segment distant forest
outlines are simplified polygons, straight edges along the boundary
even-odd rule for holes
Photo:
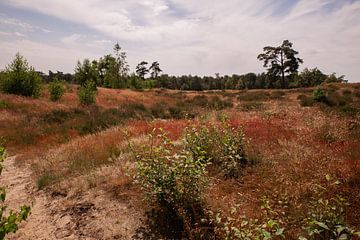
[[[264,47],[263,52],[257,56],[258,60],[262,62],[266,71],[260,74],[250,73],[239,75],[237,74],[220,76],[220,74],[215,74],[215,76],[194,76],[190,75],[178,76],[171,76],[164,73],[157,61],[150,64],[145,61],[141,61],[136,67],[136,71],[130,74],[130,69],[126,59],[126,51],[125,53],[117,42],[114,47],[114,53],[105,55],[99,59],[92,60],[86,59],[77,63],[74,74],[65,74],[61,72],[50,72],[46,74],[39,72],[44,82],[50,82],[59,80],[63,80],[67,82],[83,85],[90,81],[96,86],[101,87],[122,89],[123,88],[141,89],[148,88],[159,88],[200,91],[205,90],[248,89],[299,88],[316,86],[323,83],[338,82],[346,82],[343,76],[337,77],[335,73],[329,75],[325,74],[317,68],[310,69],[306,68],[302,72],[298,72],[299,66],[303,63],[303,59],[296,57],[299,53],[293,49],[293,45],[289,40],[284,40],[282,45],[274,47],[270,46]]]

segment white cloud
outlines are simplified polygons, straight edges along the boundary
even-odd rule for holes
[[[294,42],[295,48],[299,51],[305,62],[304,66],[313,67],[317,66],[327,72],[336,72],[347,75],[351,81],[360,81],[360,73],[357,69],[360,50],[360,1],[316,0],[298,0],[287,13],[277,14],[275,13],[291,0],[226,0],[220,1],[198,0],[143,0],[139,1],[125,0],[120,1],[108,0],[54,0],[50,1],[42,0],[3,0],[13,6],[28,9],[86,26],[95,30],[102,36],[98,39],[93,39],[84,45],[77,58],[84,58],[86,54],[85,46],[92,48],[98,46],[110,48],[109,38],[128,43],[131,49],[126,49],[132,66],[142,59],[150,61],[159,60],[165,72],[176,74],[211,74],[218,72],[225,74],[263,71],[261,63],[257,61],[256,56],[265,45],[271,45],[280,44],[282,40],[288,39]],[[68,47],[78,45],[80,40],[86,40],[82,33],[62,37],[62,43]],[[330,11],[329,5],[335,6]]]
[[[45,43],[40,43],[33,41],[25,39],[20,39],[13,41],[6,41],[0,40],[0,51],[2,55],[0,59],[0,69],[5,67],[14,57],[17,52],[19,52],[26,57],[31,65],[35,67],[39,70],[46,72],[49,70],[57,71],[56,70],[64,71],[64,69],[67,71],[73,71],[74,67],[78,60],[78,56],[82,56],[85,58],[97,58],[102,55],[92,52],[86,52],[72,48],[66,48],[55,46],[50,45]]]
[[[10,18],[3,15],[0,15],[0,26],[8,26],[19,31],[32,32],[37,31],[41,31],[45,33],[49,33],[53,31],[44,28],[38,27],[40,26],[35,26],[23,21],[21,21],[15,18]]]

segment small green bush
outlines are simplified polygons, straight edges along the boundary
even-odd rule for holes
[[[0,109],[5,109],[9,108],[9,103],[7,101],[1,100],[0,101]]]
[[[313,93],[313,100],[317,102],[320,102],[327,103],[328,99],[327,101],[327,97],[325,91],[325,90],[319,88],[319,89],[314,90]]]
[[[208,98],[206,95],[197,95],[191,99],[187,100],[186,103],[188,105],[196,107],[200,107],[205,108],[208,104],[209,99]]]
[[[300,100],[300,105],[303,107],[310,107],[314,105],[314,101],[313,98],[303,94],[300,95],[296,98]]]
[[[169,107],[169,112],[171,117],[175,119],[180,119],[184,118],[186,114],[183,108],[176,106],[174,107]]]
[[[58,81],[54,81],[49,84],[49,89],[50,97],[51,101],[55,101],[53,102],[59,101],[64,94],[66,89],[63,83],[57,80]]]
[[[340,184],[340,182],[333,180],[331,176],[327,174],[326,178],[327,182],[325,185],[314,185],[312,190],[313,192],[313,196],[311,199],[308,209],[309,210],[308,215],[304,220],[305,229],[307,233],[307,237],[300,237],[299,240],[303,240],[310,239],[308,240],[327,239],[339,239],[350,240],[356,237],[360,237],[360,232],[357,232],[346,225],[344,218],[345,211],[345,207],[348,205],[345,198],[339,195],[334,196],[329,198],[326,195],[328,188],[333,187]]]
[[[157,134],[155,129],[149,137],[150,143],[143,146],[140,151],[133,150],[136,160],[137,172],[135,178],[136,182],[140,184],[142,188],[151,200],[152,199],[160,208],[168,210],[170,214],[174,214],[181,219],[183,224],[186,235],[190,237],[193,235],[193,230],[203,217],[204,212],[202,206],[203,190],[207,181],[206,176],[206,169],[207,163],[201,155],[195,156],[184,147],[179,147],[168,139],[163,133]]]
[[[168,105],[164,102],[159,102],[150,107],[150,109],[151,113],[154,118],[167,119],[171,118],[170,117],[169,109]]]
[[[215,213],[209,210],[209,218],[210,224],[215,225],[214,230],[216,238],[214,239],[222,239],[247,240],[256,239],[260,240],[281,239],[285,239],[285,227],[282,226],[282,222],[277,219],[278,213],[274,211],[270,205],[270,201],[265,197],[261,199],[262,203],[261,210],[262,208],[262,219],[253,219],[246,216],[240,215],[239,207],[238,205],[232,206],[229,217],[225,217],[220,213]]]
[[[7,66],[5,72],[1,74],[0,83],[0,90],[6,93],[20,95],[30,97],[39,97],[41,93],[42,80],[39,74],[35,71],[33,67],[29,67],[28,63],[26,59],[18,53],[17,53],[14,60]]]
[[[360,91],[355,91],[354,94],[355,97],[360,98]]]
[[[141,119],[147,117],[149,117],[150,114],[148,109],[146,108],[144,104],[135,102],[129,102],[119,107],[119,111],[122,117],[122,118],[126,119],[133,118]]]
[[[246,102],[241,105],[241,110],[244,111],[248,112],[253,111],[260,111],[264,109],[264,104],[260,102]]]
[[[57,180],[57,177],[52,175],[48,173],[44,173],[46,174],[41,175],[38,179],[36,183],[37,185],[38,190],[40,190],[49,185],[53,182]]]
[[[278,91],[280,90],[276,91],[275,91],[271,93],[270,97],[271,99],[275,99],[280,100],[278,99],[283,99],[286,94],[284,91]]]
[[[208,102],[207,108],[208,106],[211,109],[217,110],[221,110],[234,107],[233,106],[233,104],[231,100],[230,99],[224,100],[217,96],[213,96]]]
[[[84,105],[90,105],[95,103],[96,97],[96,87],[94,82],[92,81],[88,81],[83,85],[85,86],[80,86],[78,90],[78,95],[80,103]]]
[[[346,89],[342,91],[342,94],[345,95],[351,95],[352,93],[352,91],[348,89]]]
[[[238,99],[241,101],[265,101],[269,100],[270,96],[271,96],[269,92],[261,91],[244,91],[239,93]]]
[[[196,159],[200,155],[204,157],[204,161],[209,161],[220,168],[225,177],[230,178],[236,178],[240,176],[243,167],[253,164],[253,163],[249,161],[245,152],[245,138],[242,129],[235,129],[231,127],[225,122],[220,126],[211,125],[207,127],[205,123],[201,128],[194,127],[187,129],[186,137],[187,147]]]
[[[11,211],[7,214],[5,214],[7,207],[4,203],[6,198],[6,191],[4,187],[0,187],[0,200],[1,204],[0,211],[0,240],[1,240],[5,239],[6,235],[10,233],[14,233],[18,230],[18,226],[22,221],[27,219],[30,213],[30,207],[25,205],[21,207],[19,212],[15,212]],[[4,148],[0,146],[0,176],[3,169],[3,167],[1,164],[4,160],[5,154],[5,150]]]

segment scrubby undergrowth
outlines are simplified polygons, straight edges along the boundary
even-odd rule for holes
[[[247,239],[241,234],[252,236],[292,239],[297,239],[301,236],[310,239],[326,239],[330,236],[355,234],[360,227],[360,149],[359,99],[356,85],[326,85],[321,87],[328,103],[317,90],[252,91],[183,92],[166,90],[138,91],[99,89],[96,95],[96,106],[79,106],[76,94],[76,87],[68,87],[60,101],[51,102],[47,93],[37,99],[32,99],[0,94],[0,135],[11,153],[23,153],[18,159],[18,163],[32,163],[33,181],[41,191],[71,199],[91,191],[106,191],[112,200],[135,205],[139,211],[148,212],[148,218],[144,222],[144,236],[155,236],[159,238],[182,237],[228,239]],[[155,128],[163,132],[151,132]],[[130,140],[132,148],[127,147]]]

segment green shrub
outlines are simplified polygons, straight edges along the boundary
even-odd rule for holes
[[[360,91],[355,91],[354,94],[355,97],[360,98]]]
[[[174,107],[169,107],[169,112],[171,117],[175,119],[181,119],[185,117],[186,117],[186,113],[184,109],[180,107],[176,106]]]
[[[187,100],[186,103],[188,105],[192,106],[205,108],[208,104],[208,100],[209,101],[207,96],[205,95],[197,95],[191,99]]]
[[[352,93],[352,91],[348,89],[346,89],[342,91],[342,94],[345,95],[351,95]]]
[[[159,102],[155,104],[150,108],[150,109],[152,116],[155,118],[167,119],[171,117],[170,116],[168,106],[165,102]]]
[[[39,97],[41,93],[42,80],[39,74],[35,71],[33,67],[29,67],[27,60],[22,56],[18,53],[17,53],[14,60],[7,66],[5,71],[2,75],[0,79],[0,90],[6,93],[19,95],[31,97]]]
[[[194,227],[199,223],[203,216],[202,197],[203,199],[203,190],[206,183],[206,170],[207,162],[203,162],[204,157],[198,156],[196,157],[184,147],[179,148],[176,144],[170,141],[163,133],[156,134],[155,129],[149,137],[150,143],[143,146],[140,151],[133,151],[136,159],[137,172],[135,178],[137,183],[139,183],[149,198],[153,200],[158,206],[169,211],[169,213],[175,215],[182,220],[184,230],[188,236],[192,236]]]
[[[284,91],[273,91],[270,96],[271,99],[283,99],[286,94]]]
[[[241,105],[241,110],[244,111],[260,111],[264,109],[264,104],[260,102],[246,102]]]
[[[324,142],[328,144],[336,142],[337,140],[336,136],[334,135],[330,125],[328,124],[324,124],[319,130],[318,137]]]
[[[5,109],[9,108],[9,103],[7,101],[1,100],[0,101],[0,109]]]
[[[234,107],[233,106],[233,104],[231,100],[230,99],[224,100],[217,96],[213,96],[208,102],[207,107],[209,107],[211,109],[217,110],[221,110]]]
[[[325,90],[319,88],[313,91],[313,100],[317,102],[320,102],[327,103],[328,100],[327,99],[326,95]]]
[[[245,153],[245,138],[242,129],[235,129],[231,127],[225,122],[220,126],[211,125],[207,127],[205,123],[201,128],[192,127],[187,130],[186,139],[188,150],[192,153],[195,158],[204,157],[204,161],[208,161],[220,167],[221,170],[225,177],[232,178],[236,178],[240,176],[242,168],[253,163],[249,161]]]
[[[0,187],[0,202],[2,203],[0,209],[0,238],[1,240],[5,239],[6,235],[10,233],[15,233],[18,229],[18,224],[27,219],[29,215],[31,210],[29,206],[21,206],[20,210],[19,212],[15,212],[11,211],[9,213],[5,214],[7,207],[4,203],[6,198],[6,192],[4,187]],[[5,150],[4,148],[0,146],[0,176],[3,169],[3,167],[1,164],[4,160],[5,154]]]
[[[270,94],[269,92],[261,91],[244,91],[239,94],[238,99],[241,101],[265,101],[269,100],[270,96]]]
[[[314,105],[314,101],[313,98],[303,94],[300,95],[296,98],[300,100],[300,105],[303,107],[310,107]]]
[[[229,217],[225,217],[220,213],[216,213],[216,214],[209,210],[210,223],[215,226],[215,230],[216,239],[223,239],[246,240],[257,239],[261,240],[280,239],[285,239],[285,234],[284,236],[285,229],[282,225],[281,221],[277,219],[278,213],[272,210],[270,204],[270,200],[264,197],[262,200],[262,219],[253,219],[243,215],[238,216],[240,214],[238,205],[232,206]]]
[[[90,105],[95,103],[96,93],[96,87],[94,82],[92,81],[87,81],[84,86],[80,86],[78,90],[78,95],[80,103],[84,105]]]
[[[223,213],[216,213],[209,211],[209,221],[215,228],[216,239],[237,239],[241,240],[260,239],[288,239],[311,240],[328,240],[335,239],[340,240],[342,239],[347,240],[358,239],[360,236],[360,232],[353,229],[345,223],[344,214],[345,216],[345,207],[348,205],[345,198],[338,194],[329,196],[329,190],[332,189],[335,193],[339,192],[337,188],[340,182],[332,179],[331,176],[327,175],[325,184],[314,184],[310,192],[306,194],[310,197],[310,202],[300,205],[309,212],[305,213],[303,221],[294,222],[299,229],[304,231],[298,233],[298,237],[292,236],[286,236],[286,227],[292,220],[286,217],[286,212],[291,211],[289,208],[293,203],[289,202],[289,198],[285,195],[285,198],[278,200],[276,196],[272,196],[276,199],[265,197],[261,199],[261,215],[256,220],[239,214],[239,205],[235,205],[225,217]]]
[[[64,94],[65,92],[65,87],[63,83],[57,80],[58,81],[54,81],[49,84],[49,89],[50,97],[51,101],[59,101]]]
[[[79,109],[66,110],[56,109],[52,111],[43,115],[42,118],[43,121],[49,124],[62,124],[66,122],[67,120],[76,118],[77,117],[81,116],[85,117],[86,115],[87,114],[83,111]]]
[[[326,193],[329,188],[340,184],[340,182],[332,179],[330,175],[326,175],[327,184],[323,186],[321,185],[314,185],[312,190],[313,192],[313,196],[310,201],[308,216],[304,219],[305,229],[307,233],[307,237],[298,238],[303,240],[310,239],[314,240],[321,239],[340,239],[349,240],[354,239],[355,236],[360,237],[360,232],[356,232],[348,226],[346,224],[344,220],[345,207],[348,205],[346,201],[342,196],[338,195],[330,197],[330,198],[326,196]]]
[[[360,108],[358,107],[352,106],[350,105],[340,106],[340,111],[346,115],[351,116],[355,116],[360,112]]]
[[[207,108],[216,110],[220,110],[233,107],[233,103],[232,103],[231,99],[223,100],[218,96],[213,96],[210,98],[205,95],[197,95],[191,99],[187,99],[186,101],[180,103],[181,106],[185,106],[187,109],[202,108]]]
[[[327,100],[325,103],[330,106],[344,106],[348,104],[353,102],[351,95],[341,95],[337,92],[328,92],[327,95]]]
[[[48,173],[44,173],[46,174],[41,175],[38,179],[36,183],[38,190],[40,190],[49,185],[53,182],[57,180],[57,177],[52,175]]]
[[[129,102],[119,107],[119,111],[122,117],[122,118],[126,119],[133,118],[142,119],[140,118],[148,117],[150,113],[149,112],[147,108],[146,108],[144,104],[135,102]]]

